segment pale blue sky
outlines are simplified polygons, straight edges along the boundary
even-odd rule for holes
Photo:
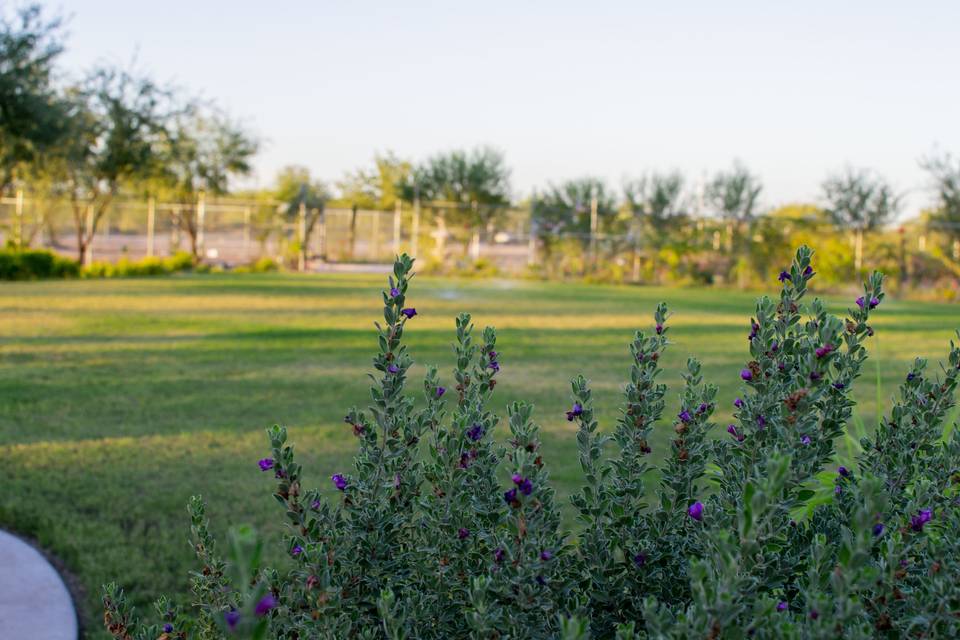
[[[549,181],[590,174],[605,178],[613,185],[649,169],[681,169],[692,179],[726,167],[737,157],[765,180],[764,204],[816,199],[824,174],[847,164],[874,168],[903,190],[913,189],[905,215],[929,201],[917,159],[936,148],[960,153],[960,2],[820,2],[497,2],[329,2],[72,0],[61,7],[72,16],[65,66],[76,73],[98,61],[129,62],[136,51],[139,68],[214,99],[267,139],[253,182],[267,185],[282,164],[300,163],[328,182],[371,160],[374,152],[390,149],[417,161],[435,151],[485,143],[505,151],[518,196]]]

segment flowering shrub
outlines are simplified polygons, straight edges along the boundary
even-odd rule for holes
[[[566,419],[575,424],[584,485],[571,501],[582,527],[574,534],[563,530],[530,404],[511,404],[504,433],[488,407],[503,360],[492,328],[477,333],[466,313],[456,318],[455,369],[449,383],[429,367],[419,403],[406,392],[412,358],[402,340],[418,314],[407,298],[413,260],[401,255],[384,294],[371,407],[349,410],[345,421],[359,443],[354,464],[331,475],[334,500],[301,485],[302,470],[282,426],[268,430],[272,453],[258,462],[260,470],[275,477],[275,494],[290,528],[282,542],[293,566],[283,571],[260,566],[260,541],[247,529],[233,530],[225,557],[208,531],[202,500],[191,500],[192,533],[200,569],[193,575],[191,609],[158,602],[159,624],[142,624],[116,585],[104,587],[105,623],[115,638],[519,638],[835,638],[960,636],[960,434],[943,430],[960,375],[960,346],[954,344],[940,373],[918,358],[905,377],[895,404],[854,460],[838,467],[835,444],[852,415],[851,390],[866,360],[871,317],[883,303],[882,277],[874,273],[844,319],[828,314],[818,299],[803,307],[809,282],[816,275],[805,247],[781,275],[780,299],[760,298],[749,327],[749,358],[742,369],[733,423],[716,428],[716,387],[704,382],[698,360],[687,360],[678,415],[664,417],[666,386],[657,381],[670,330],[666,305],[656,308],[652,330],[637,332],[630,346],[630,367],[621,414],[612,432],[599,428],[588,381],[575,378]],[[652,451],[653,430],[673,431],[666,451]]]

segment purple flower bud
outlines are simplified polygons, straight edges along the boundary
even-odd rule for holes
[[[833,388],[837,390],[842,390],[845,388],[845,384],[841,382],[834,382],[832,385]]]
[[[840,466],[838,469],[838,474],[843,477],[849,477],[850,473],[848,469],[844,466]]]
[[[390,289],[389,293],[390,297],[395,298],[396,298],[400,296],[400,292],[398,288],[394,287]]]
[[[464,540],[470,536],[470,531],[466,528],[462,527],[458,529],[458,537],[460,540]]]
[[[259,460],[258,464],[261,470],[262,471],[266,471],[274,467],[274,460],[271,458],[265,458],[260,460]]]
[[[781,612],[788,610],[788,603],[784,601],[780,601],[776,606],[776,611]]]
[[[811,277],[814,274],[812,266],[808,266],[803,270],[803,275],[807,277]]]
[[[543,550],[540,554],[540,559],[545,562],[551,560],[553,557],[553,553],[549,550]]]
[[[658,335],[662,335],[664,328],[662,324],[658,323],[655,327],[655,330]]]
[[[497,564],[501,563],[503,559],[505,553],[503,548],[498,547],[493,551],[494,560]]]
[[[436,397],[439,398],[443,396],[446,391],[445,387],[439,386],[436,389]]]
[[[872,529],[873,534],[876,538],[882,535],[885,529],[884,525],[881,523],[876,523]]]
[[[233,630],[237,625],[239,621],[240,617],[240,612],[233,609],[224,613],[224,619],[229,629]]]
[[[736,427],[734,424],[729,424],[726,430],[729,434],[735,437],[737,436],[737,432]]]
[[[347,485],[347,480],[343,475],[338,473],[331,476],[331,480],[337,489],[341,491],[344,491]]]
[[[908,382],[912,382],[916,377],[916,376],[913,372],[909,372],[906,378],[906,379]]]
[[[516,501],[517,491],[516,487],[504,492],[504,500],[507,504],[511,504]]]
[[[762,429],[766,427],[767,423],[765,416],[761,415],[758,415],[756,419],[759,428]]]
[[[744,405],[744,403],[742,399],[738,397],[738,398],[735,399],[734,403],[733,403],[736,408],[741,409]]]
[[[816,371],[811,371],[809,375],[810,380],[812,381],[816,381],[821,379],[822,378],[822,374]]]
[[[566,412],[567,420],[572,421],[577,417],[581,415],[583,410],[582,406],[579,402],[575,402],[573,405],[571,410]]]
[[[164,624],[163,629],[164,633],[172,633],[174,628],[172,624],[168,623]]]
[[[678,414],[678,418],[685,423],[690,422],[692,418],[689,412],[685,409]]]
[[[303,551],[303,548],[298,544],[293,547],[291,551],[291,555],[295,557],[300,555]]]
[[[693,519],[697,521],[701,521],[703,517],[704,505],[700,502],[696,500],[688,509],[688,515]]]
[[[873,296],[870,300],[869,305],[870,309],[876,308],[879,305],[880,301],[878,298],[874,297]]]
[[[777,352],[779,347],[777,341],[775,341],[771,344],[770,351],[771,353],[775,353]]]
[[[387,368],[387,371],[392,374],[396,374],[400,371],[399,367],[395,364],[391,363]]]
[[[408,320],[412,318],[418,314],[415,308],[403,308],[400,313],[405,316]]]
[[[315,510],[315,511],[320,509],[321,505],[321,501],[318,499],[311,502],[311,509]]]
[[[525,496],[531,495],[533,488],[532,482],[528,479],[524,479],[520,485],[519,484],[519,489],[521,493]]]
[[[254,614],[258,617],[262,617],[268,614],[270,610],[276,607],[278,603],[276,599],[273,595],[269,593],[259,600],[255,608]]]
[[[500,368],[499,362],[495,361],[491,361],[487,366],[487,367],[495,372],[499,372]]]
[[[745,368],[740,371],[740,377],[745,381],[752,381],[753,375],[750,369]]]
[[[809,446],[811,443],[811,439],[809,436],[805,435],[801,437],[801,443],[806,446]]]
[[[482,438],[485,433],[485,429],[479,424],[474,424],[467,432],[467,437],[474,442],[478,441]]]
[[[928,509],[919,510],[917,515],[911,517],[911,529],[916,532],[921,532],[923,529],[925,524],[932,519],[932,511]]]
[[[840,485],[836,485],[834,491],[836,496],[837,495],[841,495],[843,490],[842,491],[842,487]]]
[[[864,308],[865,300],[863,296],[859,296],[855,301],[856,303],[861,309]]]
[[[512,482],[516,485],[520,485],[524,480],[523,476],[518,473],[514,473],[511,478]]]
[[[792,280],[791,274],[788,271],[784,270],[779,273],[778,279],[781,283],[787,280]]]
[[[647,560],[647,556],[643,553],[638,553],[634,555],[633,560],[635,566],[640,567],[644,565]]]
[[[816,609],[812,609],[809,614],[809,617],[813,620],[814,620],[818,619],[819,615],[819,613]]]
[[[706,403],[702,403],[698,406],[697,410],[697,414],[701,414],[705,413],[708,409],[708,405]]]
[[[497,359],[498,354],[495,350],[491,350],[488,354],[488,359],[492,361]]]

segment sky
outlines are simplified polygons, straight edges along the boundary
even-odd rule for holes
[[[316,177],[332,183],[349,170],[371,165],[374,154],[390,150],[415,162],[441,151],[487,144],[505,152],[516,197],[571,177],[596,176],[616,186],[647,171],[681,170],[692,184],[740,160],[764,181],[763,205],[816,201],[825,175],[849,166],[874,169],[906,194],[905,218],[931,202],[929,183],[917,161],[934,151],[960,153],[960,1],[653,2],[481,0],[476,2],[168,0],[72,0],[47,6],[70,16],[63,67],[77,75],[101,61],[129,66],[216,102],[265,140],[248,186],[268,186],[280,166],[305,164]]]

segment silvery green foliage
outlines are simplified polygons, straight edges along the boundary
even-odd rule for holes
[[[412,360],[403,343],[404,330],[417,313],[406,304],[413,260],[402,255],[384,293],[370,408],[350,410],[345,419],[359,443],[352,469],[333,474],[334,500],[301,486],[301,470],[283,427],[268,430],[273,454],[259,463],[276,477],[275,495],[290,526],[283,542],[294,567],[283,571],[261,567],[259,544],[248,529],[232,530],[227,560],[219,556],[198,497],[191,501],[193,543],[200,567],[192,578],[193,606],[186,612],[163,600],[156,606],[160,624],[142,625],[115,584],[104,588],[105,622],[115,638],[445,639],[450,638],[777,638],[960,637],[960,434],[945,428],[960,375],[960,347],[952,344],[945,366],[933,373],[923,360],[914,361],[892,409],[849,466],[838,466],[835,443],[852,417],[851,390],[865,363],[871,316],[883,299],[881,276],[873,274],[843,320],[827,313],[819,300],[802,306],[813,270],[810,250],[801,247],[792,266],[782,273],[780,299],[760,298],[750,323],[749,358],[740,374],[743,392],[736,402],[735,421],[719,430],[714,423],[717,388],[703,381],[698,360],[687,360],[678,415],[663,417],[667,388],[658,381],[661,356],[669,345],[668,308],[657,307],[652,330],[635,334],[620,418],[611,432],[599,427],[587,379],[575,378],[567,419],[575,424],[584,485],[571,499],[580,524],[575,534],[563,529],[530,404],[510,404],[505,426],[488,408],[502,360],[493,328],[476,334],[467,314],[456,318],[455,367],[448,391],[436,368],[429,367],[418,403],[405,391]],[[669,446],[652,456],[652,433],[669,429]]]

